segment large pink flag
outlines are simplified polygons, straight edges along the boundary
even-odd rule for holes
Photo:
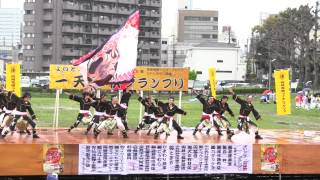
[[[136,10],[129,18],[122,28],[108,39],[100,46],[77,59],[72,60],[71,63],[75,66],[79,66],[86,85],[97,87],[109,84],[123,84],[119,87],[125,88],[127,84],[133,81],[135,71],[137,55],[138,36],[139,32],[140,18],[140,12]]]

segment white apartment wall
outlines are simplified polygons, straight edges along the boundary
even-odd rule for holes
[[[240,57],[240,48],[203,48],[195,47],[188,51],[186,61],[183,67],[190,67],[191,70],[201,71],[203,74],[198,74],[197,79],[200,80],[208,80],[208,67],[215,67],[217,71],[217,81],[234,80],[241,81],[245,80],[246,67],[245,63],[241,62]],[[218,62],[218,60],[222,60],[224,62]]]

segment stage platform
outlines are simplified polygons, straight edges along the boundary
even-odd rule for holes
[[[33,139],[32,137],[25,134],[21,134],[17,133],[9,134],[3,139],[0,138],[0,144],[160,144],[166,143],[191,144],[227,144],[234,143],[265,144],[303,144],[307,145],[316,144],[320,144],[320,131],[301,131],[279,130],[260,130],[260,133],[263,138],[262,140],[254,140],[254,133],[248,134],[241,132],[240,134],[233,136],[231,140],[228,139],[224,131],[222,136],[218,136],[214,130],[211,131],[210,136],[206,135],[205,130],[198,132],[195,137],[192,134],[192,130],[188,130],[183,132],[184,140],[177,140],[175,130],[167,139],[163,133],[157,140],[151,135],[146,135],[146,130],[141,130],[136,135],[132,129],[128,133],[129,138],[123,138],[120,132],[116,130],[113,135],[108,135],[104,132],[100,134],[98,138],[94,138],[92,131],[87,135],[84,134],[85,129],[75,129],[68,133],[66,129],[60,128],[62,129],[38,129],[39,139]]]
[[[140,131],[137,135],[131,130],[128,134],[129,138],[124,139],[118,130],[111,136],[105,133],[101,133],[97,139],[93,137],[92,131],[89,135],[84,135],[84,129],[75,129],[69,134],[66,129],[43,129],[38,129],[39,139],[34,139],[26,134],[20,134],[16,133],[10,134],[5,138],[0,140],[0,176],[25,175],[44,175],[42,168],[42,154],[43,144],[64,144],[65,152],[65,160],[64,175],[74,175],[78,174],[78,156],[79,144],[171,144],[230,144],[234,143],[241,144],[253,144],[253,173],[258,174],[271,173],[262,171],[260,163],[261,144],[275,144],[279,145],[279,152],[281,157],[280,170],[278,173],[285,174],[320,174],[320,156],[318,155],[320,151],[320,131],[301,131],[279,130],[260,130],[260,134],[264,139],[257,141],[254,138],[254,134],[249,134],[241,133],[228,140],[225,134],[220,137],[212,130],[210,136],[207,136],[204,131],[193,137],[192,130],[184,131],[183,135],[185,139],[181,140],[177,140],[175,131],[166,139],[164,134],[158,139],[154,139],[153,136],[147,136],[145,131]]]

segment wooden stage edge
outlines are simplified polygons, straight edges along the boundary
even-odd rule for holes
[[[270,172],[262,172],[260,164],[261,144],[275,144],[279,145],[280,161],[280,174],[320,174],[320,157],[318,154],[320,151],[320,131],[301,131],[279,130],[261,130],[260,132],[264,140],[254,141],[254,134],[249,134],[241,133],[233,137],[232,140],[227,140],[226,135],[219,137],[213,130],[209,137],[203,132],[193,136],[191,130],[184,131],[183,135],[186,139],[182,140],[176,140],[176,133],[174,132],[166,139],[163,135],[158,139],[155,140],[152,136],[147,136],[145,131],[142,131],[137,134],[130,130],[128,139],[122,138],[121,134],[116,130],[114,135],[109,136],[103,132],[96,140],[92,134],[84,135],[84,129],[76,129],[68,134],[66,129],[47,129],[39,129],[39,139],[32,139],[32,137],[25,134],[17,134],[19,133],[10,134],[5,138],[0,140],[0,176],[42,175],[45,175],[42,169],[42,154],[43,144],[64,144],[65,152],[65,163],[63,175],[78,175],[78,154],[79,144],[163,144],[167,143],[172,144],[231,144],[235,143],[240,144],[253,144],[253,174],[270,174]]]

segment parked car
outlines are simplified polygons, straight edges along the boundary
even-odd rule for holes
[[[26,76],[21,76],[21,82],[20,83],[22,88],[31,87],[31,84],[30,77]]]

